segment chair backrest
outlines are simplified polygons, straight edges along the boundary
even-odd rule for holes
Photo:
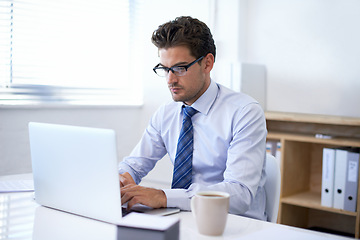
[[[266,153],[266,168],[265,170],[267,179],[266,180],[265,186],[266,198],[266,212],[268,216],[268,221],[271,222],[275,222],[276,224],[278,213],[279,207],[280,193],[280,189],[281,179],[280,168],[276,158],[270,154]]]

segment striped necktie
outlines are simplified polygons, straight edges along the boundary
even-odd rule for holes
[[[187,189],[191,185],[192,181],[192,168],[193,146],[193,128],[192,124],[191,117],[198,112],[198,111],[191,107],[187,106],[183,106],[183,124],[180,132],[174,166],[174,171],[173,175],[172,188],[183,188]]]

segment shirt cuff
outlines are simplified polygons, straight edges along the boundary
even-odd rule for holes
[[[187,190],[185,189],[162,189],[164,192],[167,198],[167,207],[178,208],[179,208],[182,210],[189,211],[191,210],[190,203],[191,197]]]

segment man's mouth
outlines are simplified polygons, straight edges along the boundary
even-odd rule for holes
[[[172,93],[176,93],[180,91],[182,88],[180,87],[174,86],[170,86],[169,88]]]

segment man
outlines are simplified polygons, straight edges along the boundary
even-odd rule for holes
[[[165,76],[173,101],[160,107],[153,116],[142,138],[130,155],[119,164],[122,203],[128,203],[128,209],[137,203],[143,204],[154,208],[167,207],[178,207],[183,210],[190,210],[190,199],[198,190],[211,190],[224,191],[230,193],[230,207],[229,212],[264,220],[266,219],[265,206],[265,194],[264,190],[265,176],[264,172],[266,128],[264,114],[259,104],[252,98],[244,94],[235,92],[213,81],[209,76],[214,64],[216,52],[214,41],[208,27],[202,21],[189,17],[180,17],[162,25],[153,33],[152,41],[158,49],[160,63],[153,69],[159,76]],[[148,188],[137,185],[141,180],[165,154],[168,154],[175,167],[180,173],[174,174],[172,189],[158,189]],[[181,150],[179,136],[183,136],[183,121],[187,123],[189,138],[182,146],[187,145],[187,155],[183,158],[179,157]],[[180,183],[185,179],[190,180],[183,187]],[[190,169],[182,171],[185,164]],[[189,108],[193,115],[189,116]],[[184,178],[182,172],[187,172]]]

